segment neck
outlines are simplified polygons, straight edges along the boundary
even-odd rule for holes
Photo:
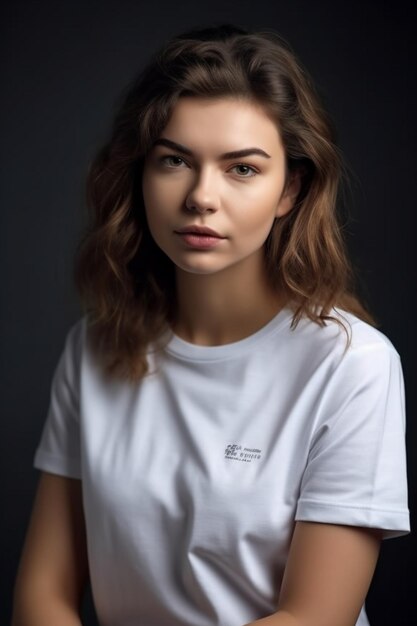
[[[194,344],[207,346],[220,345],[240,340],[254,333],[270,321],[282,308],[284,304],[283,298],[271,289],[267,282],[262,257],[258,264],[248,263],[246,267],[240,263],[238,267],[233,266],[212,274],[195,274],[176,268],[177,314],[173,327],[174,332],[181,338]]]

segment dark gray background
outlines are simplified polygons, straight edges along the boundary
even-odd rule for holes
[[[314,2],[310,0],[219,2],[93,2],[18,1],[2,5],[1,36],[1,241],[2,303],[0,308],[2,409],[1,430],[1,527],[1,623],[8,623],[13,582],[37,479],[32,463],[48,404],[51,378],[69,326],[81,315],[72,279],[72,259],[84,222],[84,182],[87,165],[108,131],[118,93],[166,38],[187,28],[212,22],[229,21],[252,28],[272,27],[288,39],[313,76],[338,129],[340,145],[354,174],[347,229],[348,246],[361,277],[362,290],[386,335],[392,340],[402,357],[407,389],[410,507],[415,511],[416,466],[415,383],[415,312],[410,299],[415,286],[415,193],[416,101],[414,23],[410,2]],[[368,610],[373,626],[410,626],[417,623],[415,603],[415,539],[413,535],[385,542],[368,600]],[[88,601],[84,624],[94,624]]]

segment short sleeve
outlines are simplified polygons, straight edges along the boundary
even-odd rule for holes
[[[321,400],[317,424],[302,481],[296,516],[298,520],[351,525],[382,529],[384,539],[409,533],[409,513],[407,503],[404,384],[400,359],[392,344],[382,342],[371,345],[362,345],[347,352],[330,379]]]
[[[73,478],[81,478],[80,428],[79,413],[79,388],[82,342],[83,325],[82,320],[71,328],[67,335],[64,348],[57,365],[52,380],[49,408],[39,444],[35,452],[34,463],[35,468],[56,474]]]

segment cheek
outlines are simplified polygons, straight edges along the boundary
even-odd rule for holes
[[[265,242],[271,230],[274,220],[274,216],[269,213],[266,215],[262,216],[262,220],[259,216],[256,219],[248,220],[242,227],[240,234],[242,245],[252,247],[256,249],[261,247]]]
[[[151,182],[147,181],[142,185],[142,190],[145,212],[150,230],[157,228],[164,213],[164,206],[163,195],[157,185],[155,185]]]
[[[267,188],[261,187],[244,200],[239,206],[236,206],[241,224],[242,229],[250,235],[252,233],[258,233],[261,235],[266,232],[269,233],[276,215],[276,210],[278,205],[281,189],[275,185],[271,185]]]
[[[169,214],[179,206],[184,195],[183,190],[184,185],[180,185],[178,181],[170,181],[149,176],[143,179],[142,190],[146,213],[149,215],[157,213],[159,215]]]
[[[162,215],[161,210],[161,203],[158,194],[157,188],[148,180],[144,180],[142,186],[142,192],[145,211],[145,214],[149,229],[154,240],[158,243],[158,233],[159,229],[158,227],[161,223],[161,219]]]
[[[146,167],[144,167],[142,178],[142,195],[146,214],[148,212],[153,194],[151,192],[151,186],[149,182],[149,178]]]

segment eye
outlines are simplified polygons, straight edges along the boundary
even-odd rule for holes
[[[173,168],[177,168],[181,166],[181,164],[187,165],[186,164],[184,160],[180,157],[176,155],[166,155],[164,156],[163,156],[159,159],[161,163],[165,164],[169,167]]]
[[[254,168],[248,165],[244,164],[239,164],[230,169],[235,170],[239,171],[238,172],[239,177],[243,178],[247,178],[255,176],[259,173]]]

